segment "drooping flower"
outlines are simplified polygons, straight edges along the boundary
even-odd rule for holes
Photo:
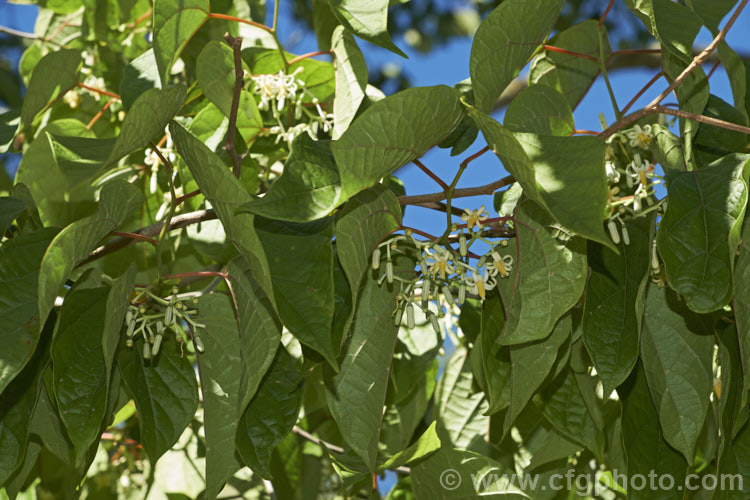
[[[464,209],[464,214],[461,215],[461,219],[466,222],[469,231],[471,231],[475,225],[481,228],[481,222],[487,220],[489,216],[485,209],[484,204],[477,210]]]
[[[636,124],[633,128],[625,132],[626,137],[628,138],[630,147],[638,147],[642,149],[646,149],[648,148],[653,137],[653,134],[651,125],[645,125],[642,127]]]
[[[480,297],[480,299],[484,300],[486,296],[486,292],[492,289],[496,286],[496,282],[489,274],[487,270],[482,275],[476,272],[472,272],[471,276],[465,276],[465,282],[468,287],[470,292]]]

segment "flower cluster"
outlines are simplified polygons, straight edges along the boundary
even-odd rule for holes
[[[605,160],[606,175],[609,186],[609,205],[610,213],[607,221],[607,225],[611,238],[616,245],[622,242],[627,246],[630,242],[626,222],[627,218],[643,216],[659,208],[654,192],[655,185],[660,184],[662,179],[654,173],[654,165],[647,159],[650,155],[649,148],[654,135],[651,125],[635,125],[634,127],[614,135],[609,139]]]
[[[198,297],[193,297],[189,304],[178,298],[178,288],[173,286],[170,297],[162,298],[145,287],[129,305],[126,315],[126,347],[132,348],[139,335],[143,338],[142,354],[144,359],[150,359],[158,354],[165,334],[170,330],[174,332],[177,340],[181,345],[185,338],[190,338],[183,329],[188,328],[193,332],[192,337],[198,351],[203,352],[203,341],[196,332],[206,326],[194,320],[199,311],[193,308],[198,302]]]
[[[275,135],[277,143],[283,138],[290,146],[295,137],[305,132],[315,139],[320,128],[326,133],[333,127],[333,114],[327,113],[323,110],[318,99],[307,90],[305,82],[297,78],[298,74],[305,70],[301,66],[291,74],[285,74],[282,70],[277,74],[245,75],[253,81],[252,92],[260,97],[259,109],[263,111],[269,111],[277,124],[264,131],[264,135]],[[285,125],[282,118],[288,115],[282,112],[288,107],[293,108],[294,119],[297,123],[293,125]],[[316,113],[309,111],[302,101],[306,95],[315,107]]]
[[[377,271],[383,269],[377,283],[397,283],[400,287],[395,315],[395,324],[401,324],[402,317],[405,313],[407,327],[411,329],[415,325],[414,308],[419,307],[438,333],[440,329],[438,319],[445,314],[440,306],[437,313],[430,310],[430,300],[440,301],[441,296],[448,309],[455,304],[463,305],[468,293],[484,301],[488,293],[497,286],[498,280],[510,277],[513,272],[514,258],[502,250],[507,246],[507,240],[491,241],[482,236],[483,222],[489,218],[484,206],[476,210],[465,210],[462,218],[466,223],[457,234],[450,235],[446,240],[422,241],[415,238],[411,230],[407,230],[404,235],[396,235],[378,245],[372,253],[372,268]],[[417,249],[419,256],[419,274],[410,278],[402,278],[393,272],[393,253],[402,252],[406,246]],[[475,264],[470,263],[469,250],[476,241],[481,241],[489,245],[489,251],[477,259]],[[458,243],[457,250],[449,242]]]

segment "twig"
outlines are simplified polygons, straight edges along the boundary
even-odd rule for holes
[[[426,174],[431,178],[445,190],[448,191],[449,187],[442,179],[435,174],[418,159],[414,159],[413,162],[416,165]]]
[[[240,169],[244,155],[238,155],[235,148],[236,123],[240,97],[244,82],[241,55],[242,37],[234,37],[228,33],[223,36],[233,51],[235,72],[235,84],[229,120],[226,143],[226,148],[232,160],[233,166],[233,172],[236,178],[240,178]]]
[[[479,151],[468,157],[459,165],[459,169],[447,190],[445,190],[445,198],[441,198],[446,200],[447,230],[449,230],[452,223],[452,207],[451,207],[453,195],[456,190],[456,186],[463,173],[470,163],[490,150],[489,144]]]
[[[332,55],[332,52],[327,50],[323,50],[319,51],[311,52],[304,54],[300,55],[288,61],[288,65],[290,66],[302,60],[320,55]]]
[[[662,76],[664,75],[663,71],[660,71],[635,95],[621,111],[624,115],[628,111],[643,94]]]
[[[79,87],[101,95],[103,95],[120,100],[121,100],[121,96],[117,94],[103,90],[88,86],[78,81],[77,86]]]
[[[87,125],[85,130],[90,130],[103,115],[105,111],[109,108],[116,99],[114,98],[110,98],[100,111],[93,117]]]
[[[219,19],[241,23],[250,25],[268,32],[271,33],[272,29],[262,24],[254,22],[250,20],[239,18],[234,16],[217,13],[210,13],[209,16],[210,18]]]
[[[174,216],[169,225],[168,231],[182,228],[197,223],[217,219],[217,215],[213,209],[196,211]],[[101,246],[92,251],[87,258],[80,263],[77,267],[79,267],[119,250],[134,243],[135,239],[120,237]],[[159,222],[136,231],[130,234],[137,234],[149,237],[157,236],[161,231],[166,222]]]
[[[543,45],[543,49],[551,52],[555,52],[567,55],[574,57],[585,59],[598,63],[599,61],[598,59],[592,56],[585,54],[580,53],[557,47],[548,45]]]
[[[498,189],[512,184],[515,180],[511,175],[482,186],[467,188],[454,189],[451,198],[457,198],[491,194]],[[439,202],[446,199],[446,192],[433,193],[421,195],[403,196],[398,197],[398,200],[401,205],[423,205],[429,203]]]
[[[692,61],[665,90],[650,103],[645,107],[650,108],[656,106],[665,98],[696,68],[704,63],[715,49],[724,39],[727,33],[734,23],[746,5],[748,0],[742,0],[724,27],[720,31],[710,44],[700,53],[694,57]]]
[[[614,0],[610,0],[598,23],[599,30],[603,27],[604,22],[610,11],[614,3]]]
[[[345,452],[344,448],[327,442],[313,435],[301,428],[295,425],[292,430],[292,432],[315,444],[326,448],[335,453],[342,454]],[[392,470],[406,474],[410,474],[410,468],[402,466]]]
[[[131,233],[114,231],[111,233],[111,235],[149,243],[153,246],[157,246],[157,241],[150,237],[145,235],[135,233]]]
[[[692,113],[679,109],[673,109],[665,106],[657,105],[658,106],[647,107],[633,113],[624,117],[601,133],[599,137],[606,139],[610,137],[620,130],[624,128],[647,115],[660,113],[691,120],[746,134],[750,134],[750,127],[740,125],[704,115],[700,115]]]

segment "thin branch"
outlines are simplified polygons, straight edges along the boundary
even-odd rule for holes
[[[209,16],[210,18],[219,19],[241,23],[250,25],[268,32],[270,33],[272,32],[271,28],[259,23],[254,22],[250,20],[239,18],[234,16],[217,13],[210,13]]]
[[[485,185],[476,187],[455,189],[452,194],[451,198],[457,198],[491,194],[501,188],[511,184],[516,181],[511,175]],[[418,205],[422,206],[425,204],[439,202],[446,199],[446,193],[443,192],[429,194],[406,196],[401,196],[397,198],[401,205]]]
[[[145,235],[135,233],[131,233],[114,231],[111,233],[111,235],[149,243],[153,246],[157,246],[157,241],[150,237]]]
[[[604,22],[610,11],[614,3],[614,0],[610,0],[598,23],[598,27],[600,30],[603,26]]]
[[[243,160],[243,156],[237,154],[235,146],[236,124],[240,97],[244,82],[241,55],[242,37],[234,37],[228,33],[223,36],[232,49],[234,57],[235,83],[231,108],[230,112],[226,143],[226,148],[232,160],[233,166],[233,172],[236,178],[240,178],[240,168]]]
[[[121,100],[121,96],[117,94],[103,90],[88,86],[78,81],[77,86],[79,87],[101,95],[103,95],[120,100]]]
[[[90,130],[103,115],[104,113],[116,100],[115,98],[110,98],[100,111],[94,116],[86,126],[86,130]]]
[[[169,225],[168,231],[179,229],[197,223],[217,219],[217,216],[213,209],[196,211],[174,216]],[[112,253],[132,244],[136,241],[131,238],[120,237],[105,244],[93,250],[85,260],[80,263],[77,267],[79,267]],[[166,222],[159,222],[136,231],[130,234],[136,234],[151,237],[157,236],[161,231]]]
[[[594,57],[587,54],[580,53],[557,47],[548,45],[543,45],[543,49],[551,52],[555,52],[567,55],[574,57],[585,59],[598,63],[600,61]]]
[[[647,107],[626,116],[608,128],[599,135],[602,139],[606,139],[643,117],[652,114],[665,114],[706,124],[746,134],[750,134],[750,127],[740,125],[704,115],[700,115],[692,113],[679,109],[673,109],[665,106],[657,105],[658,106]]]
[[[425,203],[409,203],[409,205],[422,207],[438,211],[445,213],[448,209],[447,205],[442,202],[427,202]],[[451,206],[450,210],[453,215],[461,216],[465,212],[460,208]]]
[[[624,115],[628,111],[643,94],[662,76],[664,75],[663,71],[660,71],[635,95],[621,111]]]
[[[413,162],[416,165],[426,174],[431,178],[445,190],[448,191],[449,187],[442,179],[435,174],[418,159],[414,159]]]
[[[742,0],[726,24],[708,46],[692,60],[692,61],[665,90],[650,103],[645,107],[650,108],[656,106],[665,98],[696,68],[703,64],[720,43],[723,41],[727,33],[734,23],[746,5],[748,0]]]
[[[313,443],[326,448],[335,453],[342,454],[345,452],[344,448],[330,443],[323,440],[295,425],[291,431],[296,434]],[[408,474],[410,473],[410,468],[402,466],[394,469],[393,470],[401,473]]]
[[[300,55],[288,61],[288,65],[290,66],[302,60],[313,57],[321,55],[327,55],[331,56],[333,52],[326,50],[322,50],[320,51],[315,51]]]

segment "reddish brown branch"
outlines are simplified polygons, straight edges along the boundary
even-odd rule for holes
[[[447,191],[449,188],[448,184],[446,183],[439,177],[435,174],[418,159],[414,159],[413,162],[416,165],[425,173],[431,178],[445,190]]]
[[[111,98],[103,107],[91,120],[87,125],[86,128],[87,130],[91,130],[91,129],[95,123],[99,120],[104,113],[111,105],[116,99],[115,98]]]
[[[516,181],[512,176],[507,176],[496,181],[482,186],[467,188],[456,189],[453,191],[452,198],[457,198],[491,194],[495,192],[496,190],[509,185]],[[403,196],[398,197],[400,205],[418,205],[422,206],[423,204],[439,202],[447,198],[445,192],[434,193],[421,195]]]
[[[543,49],[551,52],[555,52],[575,57],[589,60],[597,63],[600,61],[594,57],[589,55],[576,52],[561,48],[548,45],[543,45]]]
[[[157,244],[156,240],[148,236],[142,235],[143,234],[132,233],[113,231],[111,235],[134,240],[146,242],[152,245],[152,246],[156,246]]]
[[[117,94],[103,90],[88,86],[78,81],[77,86],[79,87],[101,95],[103,95],[120,100],[121,100],[121,96]]]
[[[598,27],[600,30],[603,26],[605,20],[614,4],[614,0],[610,0],[598,23]]]
[[[222,14],[218,13],[210,13],[209,16],[210,18],[219,19],[241,23],[250,25],[268,32],[272,34],[272,29],[262,24],[258,23],[248,20],[229,15]]]
[[[623,115],[628,111],[643,94],[664,74],[663,71],[660,71],[635,95],[621,111]]]
[[[288,63],[289,66],[293,65],[293,64],[305,59],[321,55],[332,55],[332,51],[322,50],[320,51],[311,52],[304,54],[300,55],[290,60]]]

